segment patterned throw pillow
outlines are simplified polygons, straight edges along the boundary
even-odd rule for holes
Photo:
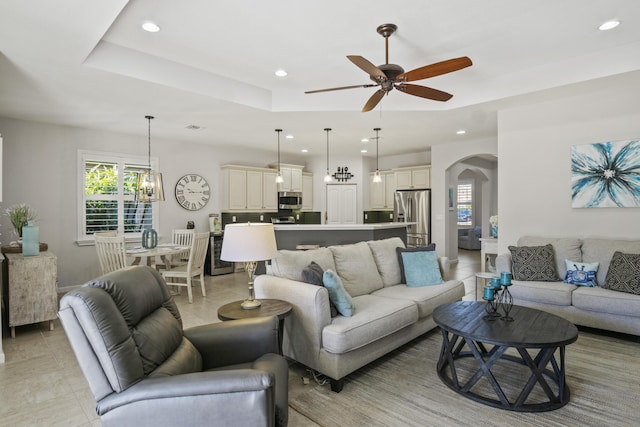
[[[553,247],[550,243],[544,246],[509,246],[508,248],[511,252],[512,260],[513,279],[523,281],[560,281],[557,272]]]
[[[575,262],[567,259],[565,262],[567,272],[565,276],[564,283],[573,284],[580,286],[595,287],[597,286],[597,279],[596,275],[598,270],[599,264],[598,262],[586,263]]]
[[[640,295],[640,254],[628,254],[616,251],[613,256],[608,269],[604,286],[602,287],[612,290]]]

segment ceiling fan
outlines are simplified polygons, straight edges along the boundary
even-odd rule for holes
[[[453,95],[436,89],[407,83],[408,82],[430,78],[462,69],[472,65],[472,61],[467,56],[447,60],[418,68],[407,72],[399,65],[389,63],[388,56],[388,39],[397,29],[397,25],[388,23],[377,26],[377,32],[385,38],[385,64],[376,66],[362,56],[350,55],[346,57],[362,70],[368,73],[370,78],[375,84],[356,85],[308,91],[304,93],[315,93],[356,88],[380,87],[369,99],[362,109],[363,113],[375,108],[385,95],[395,88],[401,92],[420,97],[438,101],[448,101]]]

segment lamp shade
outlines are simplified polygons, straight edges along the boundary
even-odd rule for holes
[[[274,231],[273,224],[263,223],[241,223],[225,225],[223,243],[220,258],[225,261],[237,262],[258,261],[266,260],[274,258],[277,253],[277,249]]]

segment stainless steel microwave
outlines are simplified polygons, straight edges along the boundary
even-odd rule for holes
[[[293,210],[297,209],[301,209],[302,205],[302,192],[278,192],[278,209],[289,209]]]

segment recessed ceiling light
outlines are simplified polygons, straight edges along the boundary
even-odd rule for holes
[[[461,135],[462,135],[466,134],[466,130],[460,129],[462,130],[458,130],[456,133],[456,134]]]
[[[142,27],[145,31],[154,33],[160,31],[160,27],[156,24],[152,22],[146,22],[142,24]]]
[[[293,135],[289,134],[288,134],[284,137],[287,139],[293,139],[294,137]]]
[[[620,26],[620,21],[616,20],[611,20],[605,22],[599,26],[599,30],[604,31],[610,30],[617,27],[619,24]]]
[[[275,71],[275,75],[279,77],[284,77],[288,75],[288,74],[285,70],[281,69],[279,69]]]
[[[361,142],[366,143],[370,142],[369,141],[369,139],[367,138],[363,138],[361,141]]]
[[[363,149],[362,148],[361,153],[366,153],[369,151],[365,149]]]
[[[306,149],[302,149],[301,152],[306,153],[309,151]]]

